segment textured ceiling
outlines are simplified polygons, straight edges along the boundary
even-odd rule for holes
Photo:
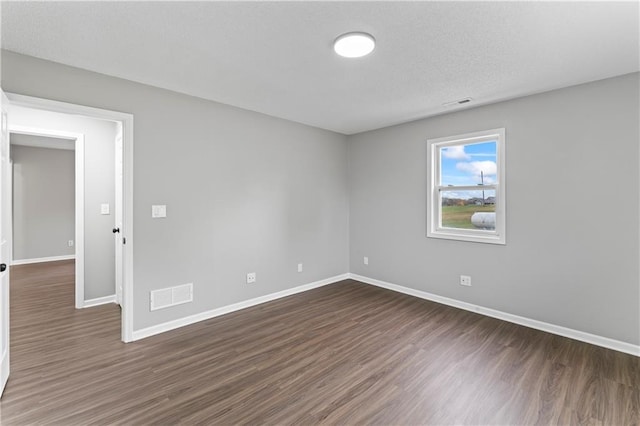
[[[454,110],[633,72],[639,70],[639,2],[616,3],[608,2],[358,2],[2,2],[2,47],[9,50],[168,89],[347,134],[374,129]],[[336,56],[330,45],[337,36],[348,31],[364,31],[373,34],[379,44],[369,57],[349,60]],[[474,100],[465,106],[443,107],[443,103],[467,97]]]

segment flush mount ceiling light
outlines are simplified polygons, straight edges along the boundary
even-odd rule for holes
[[[361,32],[351,32],[339,36],[334,42],[334,50],[338,55],[349,58],[356,58],[366,56],[374,50],[375,46],[375,38],[369,34]]]

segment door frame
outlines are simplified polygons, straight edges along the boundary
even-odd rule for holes
[[[117,130],[114,142],[115,148],[115,205],[114,203],[115,217],[114,226],[119,229],[124,228],[123,223],[123,158],[123,126],[122,122],[117,122]],[[118,305],[122,306],[123,290],[122,262],[115,262],[115,298]],[[117,242],[122,235],[113,233],[116,239],[115,250],[115,259],[122,259],[122,255],[123,245]]]
[[[47,137],[59,139],[75,140],[75,234],[74,238],[75,242],[75,308],[80,309],[85,307],[84,288],[84,219],[84,134],[72,132],[45,129],[34,126],[29,126],[13,125],[9,124],[8,133]],[[11,264],[17,264],[13,258],[13,250]],[[13,194],[13,187],[10,192]],[[13,234],[13,229],[9,230]],[[13,217],[13,210],[11,214]]]
[[[123,150],[123,188],[122,192],[123,212],[123,226],[120,233],[122,243],[122,265],[123,291],[121,303],[121,339],[124,343],[133,341],[133,247],[134,240],[133,225],[133,126],[134,118],[133,114],[56,101],[11,93],[7,93],[10,104],[19,106],[106,120],[121,122],[123,127],[122,138]]]

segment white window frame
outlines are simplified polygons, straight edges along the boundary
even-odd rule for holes
[[[427,163],[428,167],[427,180],[427,237],[445,239],[495,244],[506,244],[506,198],[505,183],[506,179],[505,158],[505,128],[488,130],[460,135],[427,140]],[[441,162],[441,148],[462,145],[492,141],[496,140],[496,162],[497,168],[496,183],[472,186],[440,186],[439,182]],[[441,193],[453,189],[460,190],[495,190],[495,203],[496,225],[494,230],[468,229],[441,227]]]

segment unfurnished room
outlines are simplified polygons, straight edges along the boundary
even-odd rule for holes
[[[511,2],[432,1],[1,1],[0,288],[0,425],[347,424],[352,425],[640,425],[640,3],[636,1]]]

